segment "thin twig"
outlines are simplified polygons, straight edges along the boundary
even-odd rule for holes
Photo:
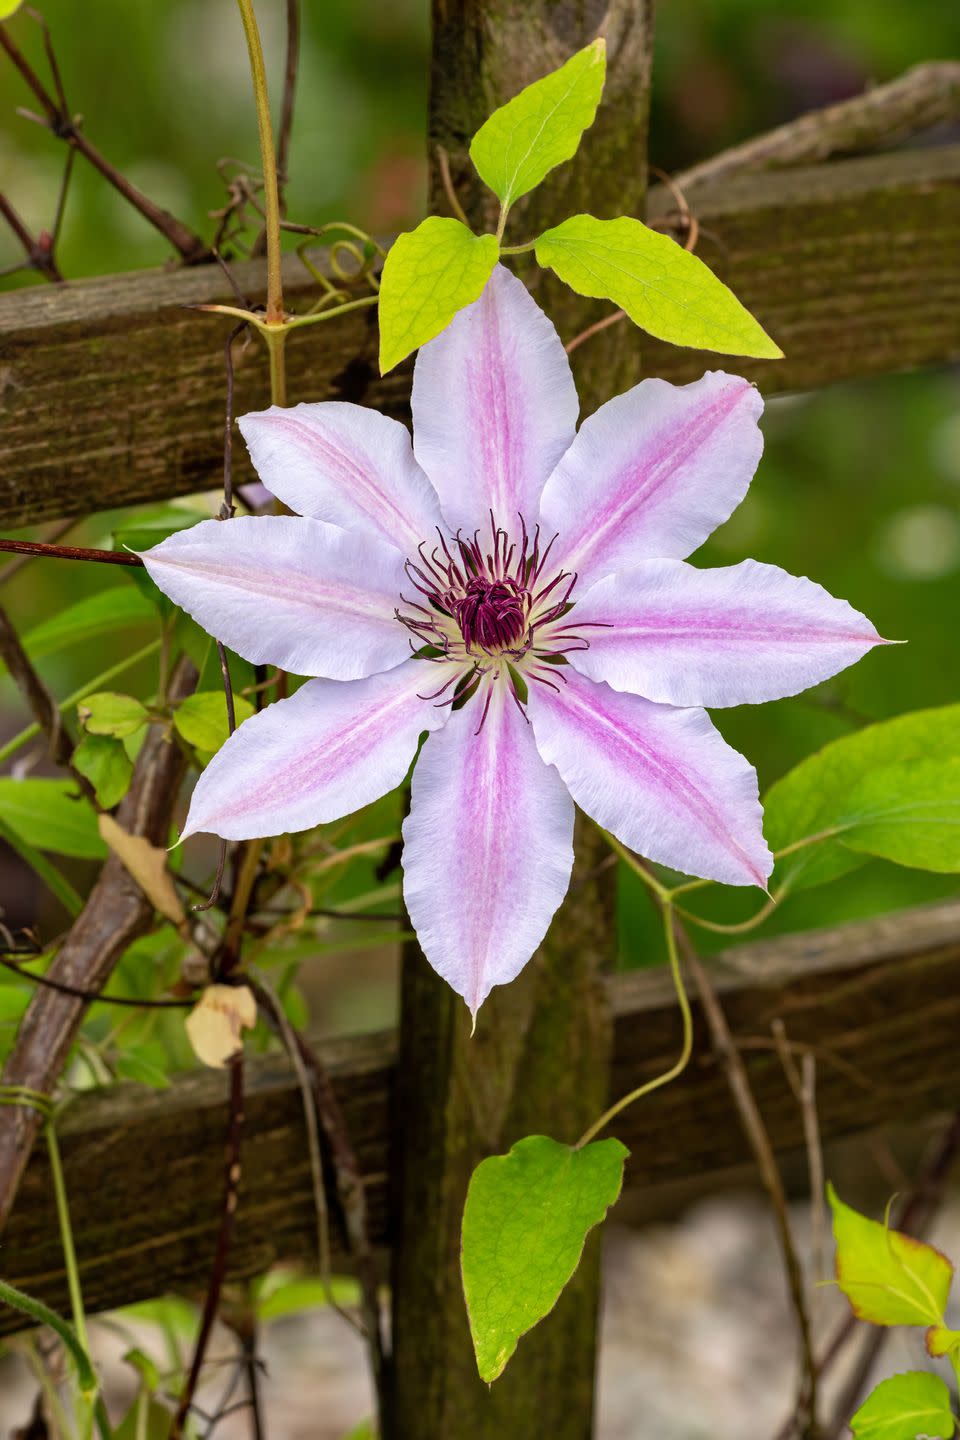
[[[226,1273],[238,1202],[238,1191],[241,1174],[241,1139],[244,1120],[244,1071],[243,1056],[241,1051],[230,1060],[230,1097],[225,1159],[224,1187],[220,1226],[214,1260],[206,1293],[200,1327],[189,1372],[170,1431],[170,1440],[182,1440],[186,1420],[191,1408],[218,1309]]]
[[[6,585],[26,566],[36,557],[28,554],[19,556],[0,569],[0,586]],[[81,522],[75,517],[56,523],[49,532],[47,543],[55,543]]]
[[[56,263],[53,252],[53,237],[43,232],[38,238],[32,235],[6,196],[0,191],[0,213],[23,247],[26,257],[23,268],[31,268],[42,274],[53,283],[64,283],[64,277]]]
[[[7,552],[25,556],[37,556],[61,559],[87,561],[133,567],[143,567],[143,561],[140,556],[125,550],[113,551],[88,547],[72,547],[36,541],[22,541],[0,537],[0,552]]]
[[[448,153],[445,147],[438,143],[435,148],[441,180],[445,194],[453,214],[461,223],[470,228],[469,221],[457,194],[452,178]]]
[[[816,1104],[816,1058],[809,1049],[804,1051],[798,1068],[782,1019],[776,1018],[772,1027],[778,1054],[787,1080],[801,1111],[807,1161],[811,1210],[811,1250],[813,1285],[809,1299],[811,1327],[816,1332],[818,1284],[824,1277],[826,1220],[825,1201],[825,1177],[822,1146]]]
[[[154,1009],[175,1009],[192,1008],[194,1001],[189,999],[145,999],[104,995],[96,991],[87,990],[47,976],[30,972],[8,955],[0,955],[0,965],[25,980],[63,995],[83,1000],[89,1004],[103,1004],[131,1008]]]
[[[722,1067],[743,1128],[752,1150],[774,1212],[800,1343],[802,1367],[796,1407],[800,1434],[807,1440],[816,1435],[817,1372],[801,1268],[791,1229],[784,1188],[772,1145],[754,1096],[745,1065],[734,1042],[719,998],[683,927],[677,923],[677,938],[695,982],[715,1051]]]
[[[285,189],[289,176],[289,159],[300,52],[300,13],[299,0],[286,0],[286,50],[284,80],[280,123],[277,141],[277,163],[280,209],[281,215],[285,214]]]
[[[45,45],[58,93],[57,100],[52,96],[12,39],[6,26],[0,24],[0,43],[45,112],[45,123],[52,133],[79,151],[140,214],[165,237],[187,263],[196,263],[209,258],[209,249],[203,240],[172,214],[153,202],[116,169],[84,135],[67,108],[60,83],[58,70],[45,24],[40,20],[44,31]]]

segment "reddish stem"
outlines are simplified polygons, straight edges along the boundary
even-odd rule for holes
[[[140,556],[124,550],[112,551],[94,548],[66,546],[30,541],[23,541],[0,538],[0,552],[4,551],[22,555],[39,556],[72,560],[78,560],[137,567],[143,567],[143,561]]]

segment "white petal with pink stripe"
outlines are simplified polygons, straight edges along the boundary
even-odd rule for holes
[[[383,674],[352,682],[309,680],[293,697],[276,702],[244,722],[208,764],[195,788],[182,837],[204,830],[234,841],[293,832],[341,818],[380,798],[402,782],[415,754],[421,732],[442,727],[449,714],[448,708],[423,702],[424,679],[433,679],[440,668],[410,662]]]
[[[247,413],[237,421],[260,479],[283,503],[301,514],[382,539],[411,554],[422,540],[433,536],[440,522],[439,504],[430,483],[415,460],[409,430],[398,421],[359,405],[330,401]]]
[[[734,885],[765,885],[774,863],[763,838],[756,772],[751,765],[722,739],[703,710],[663,706],[591,681],[567,667],[555,692],[537,684],[530,689],[529,710],[539,751],[546,763],[555,765],[579,807],[631,849],[667,867]]]
[[[540,759],[529,724],[503,686],[495,686],[481,731],[475,733],[486,698],[482,695],[452,716],[442,732],[429,738],[413,775],[410,813],[404,825],[404,898],[421,946],[429,962],[466,1001],[474,1016],[492,987],[514,979],[540,943],[568,887],[573,858],[573,804],[557,772]]]
[[[404,580],[402,553],[373,538],[315,520],[287,516],[208,520],[175,534],[142,555],[145,566],[158,586],[210,633],[250,662],[275,664],[295,673],[339,679],[359,678],[397,665],[411,653],[395,611]]]
[[[810,580],[749,559],[731,567],[700,570],[678,560],[651,560],[603,579],[584,594],[565,623],[583,627],[590,648],[571,653],[570,662],[585,676],[653,700],[679,706],[728,706],[768,701],[795,694],[822,681],[858,660],[882,639],[863,615]]]
[[[720,372],[708,372],[699,381],[680,387],[659,379],[649,379],[603,405],[583,422],[575,440],[544,487],[540,519],[546,534],[558,533],[556,558],[578,575],[580,588],[644,558],[686,558],[736,509],[747,490],[762,452],[762,436],[757,423],[763,405],[760,395],[745,379]]]
[[[415,367],[412,397],[415,455],[436,489],[450,533],[461,529],[468,535],[489,525],[491,511],[499,524],[514,528],[518,514],[535,524],[543,484],[574,438],[579,403],[569,364],[557,332],[518,279],[498,265],[479,300],[461,311],[442,334],[421,349]]]

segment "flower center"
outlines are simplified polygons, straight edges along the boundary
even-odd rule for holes
[[[522,710],[528,682],[540,682],[558,690],[566,654],[589,644],[572,618],[568,619],[576,575],[549,564],[554,540],[542,547],[539,526],[531,534],[519,516],[520,540],[513,540],[490,514],[490,541],[482,542],[479,531],[469,540],[460,535],[448,539],[438,532],[438,543],[429,550],[425,541],[404,568],[417,597],[402,597],[396,616],[412,633],[414,655],[425,660],[456,663],[458,672],[428,698],[460,705],[484,687],[489,705],[490,683],[506,683]]]
[[[484,576],[476,576],[469,580],[464,594],[452,600],[453,617],[459,626],[464,645],[468,652],[482,651],[490,655],[509,654],[519,658],[529,646],[528,620],[531,599],[530,592],[513,579],[491,580]]]

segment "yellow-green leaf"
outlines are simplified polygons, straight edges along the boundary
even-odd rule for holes
[[[500,246],[493,235],[476,236],[456,219],[430,216],[413,231],[401,234],[390,249],[383,267],[379,296],[380,368],[384,375],[414,350],[439,334],[459,311],[479,298],[497,261]]]
[[[489,1157],[476,1168],[470,1182],[462,1223],[462,1279],[480,1378],[490,1383],[501,1374],[522,1336],[550,1312],[578,1265],[588,1231],[601,1221],[620,1193],[626,1148],[613,1138],[576,1149],[543,1136],[530,1136],[516,1143],[506,1155]]]
[[[174,726],[185,741],[207,756],[215,753],[227,739],[229,734],[225,697],[222,690],[197,692],[183,700],[174,712]],[[244,696],[234,695],[235,720],[238,726],[254,713],[254,707]]]
[[[915,1440],[919,1435],[935,1440],[951,1440],[955,1428],[950,1392],[942,1378],[929,1372],[913,1371],[893,1376],[878,1385],[851,1419],[850,1424],[855,1440]]]
[[[539,264],[553,269],[562,280],[581,295],[614,301],[640,327],[659,339],[678,345],[705,349],[727,354],[780,359],[783,353],[743,305],[700,259],[666,236],[627,216],[605,221],[582,213],[543,233],[534,246]]]
[[[928,1354],[934,1358],[941,1358],[960,1349],[960,1332],[952,1330],[942,1325],[934,1325],[929,1328],[926,1334],[925,1341]]]
[[[4,20],[11,16],[19,7],[23,0],[0,0],[0,20]]]
[[[481,178],[507,207],[539,184],[550,170],[574,156],[584,131],[593,123],[605,80],[605,41],[599,38],[573,56],[563,66],[530,85],[493,113],[475,134],[469,153]]]
[[[953,1265],[933,1247],[861,1215],[839,1199],[832,1185],[828,1185],[828,1197],[833,1213],[833,1226],[836,1243],[836,1271],[838,1283],[857,1317],[877,1325],[935,1325],[942,1322],[953,1274]]]
[[[147,709],[135,697],[115,692],[100,692],[85,697],[77,706],[78,717],[85,730],[91,735],[112,736],[119,738],[133,734],[149,721]]]

